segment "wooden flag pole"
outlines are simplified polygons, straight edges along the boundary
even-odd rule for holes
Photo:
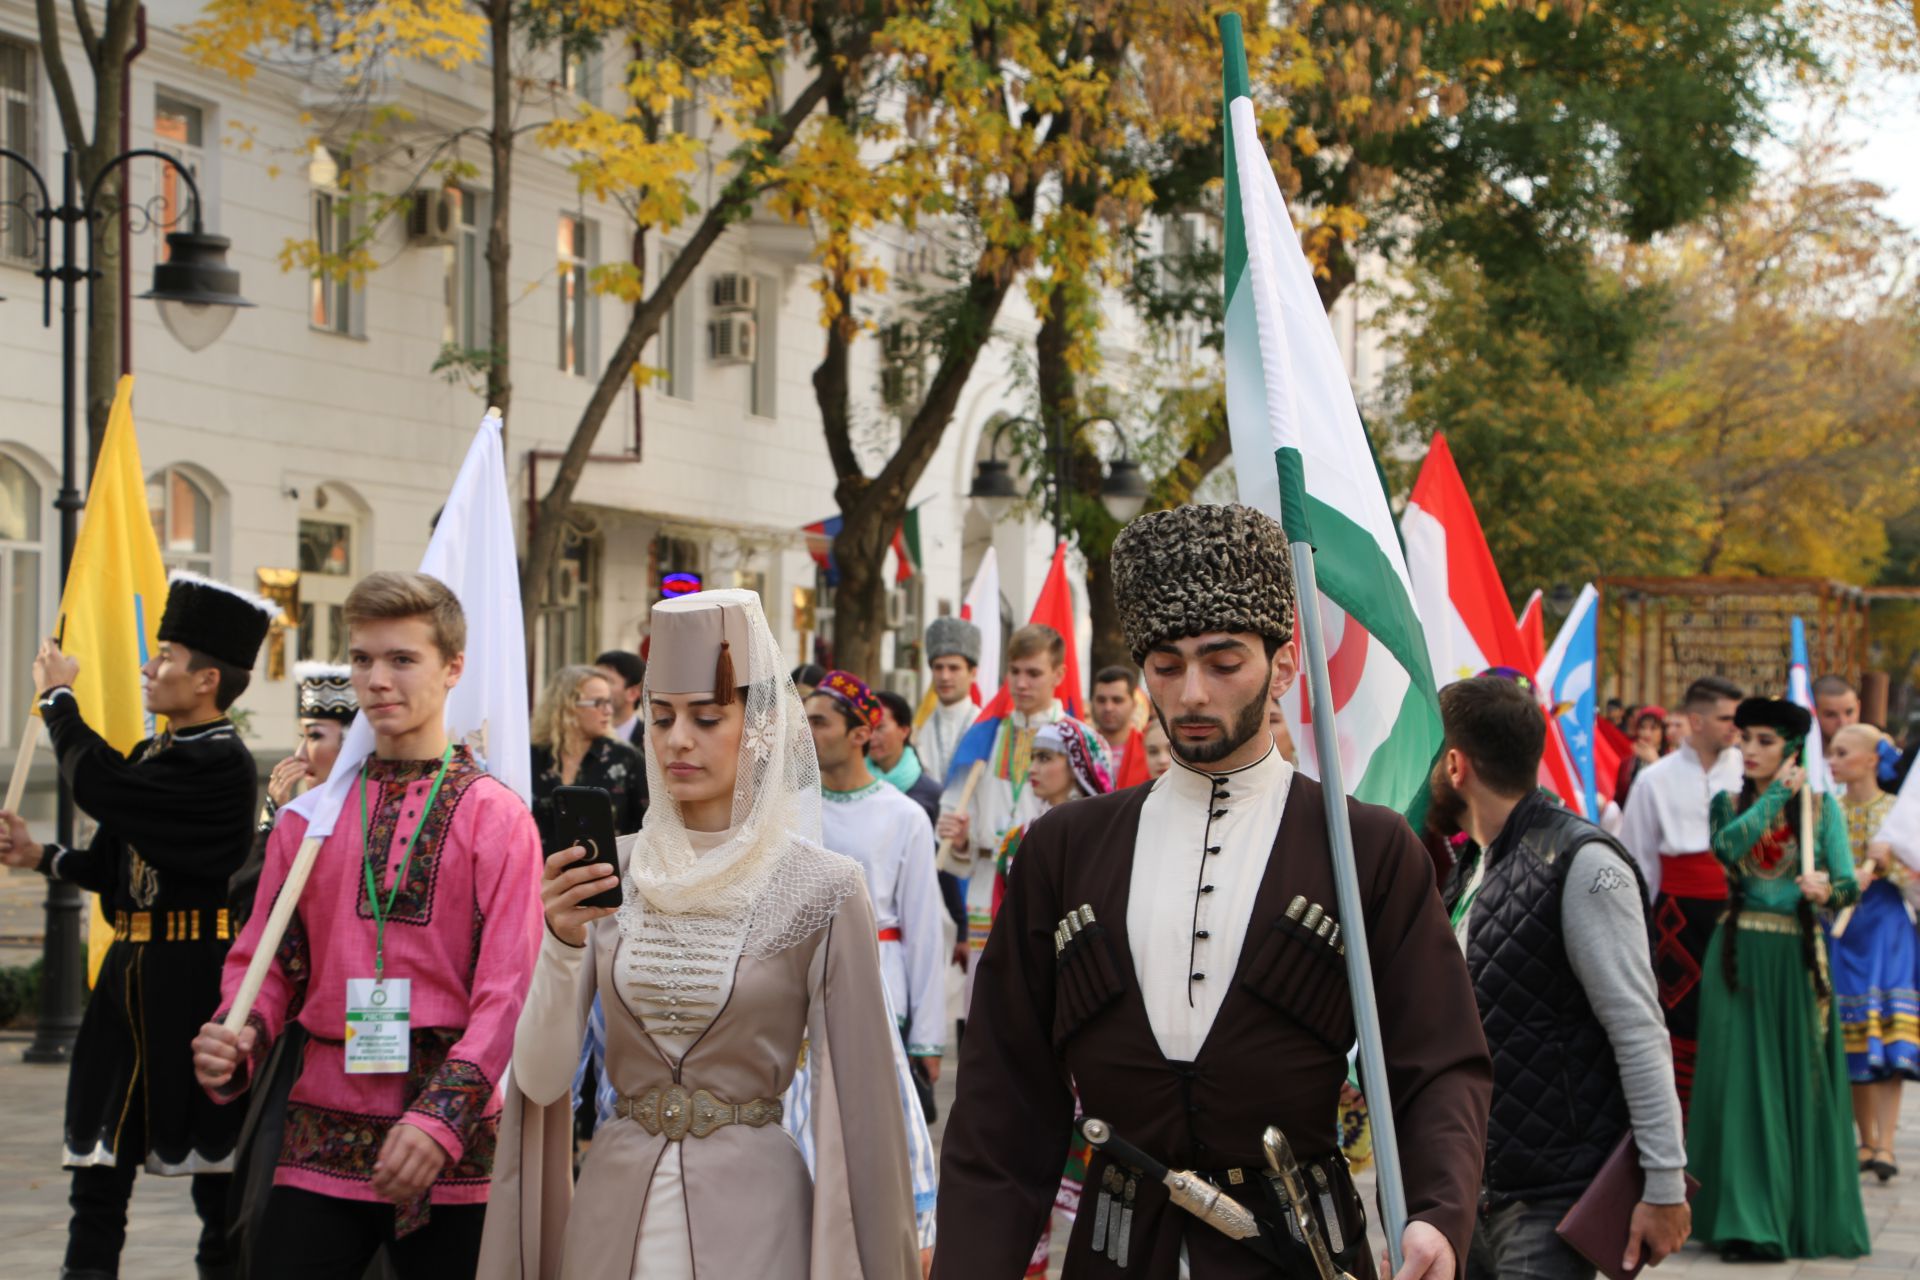
[[[954,861],[952,840],[943,838],[938,847],[936,865],[939,870],[963,876],[969,873],[971,864]],[[977,785],[984,771],[985,760],[977,760],[972,764],[955,812],[964,813],[968,810]]]
[[[245,1024],[301,896],[324,839],[316,837],[303,840],[274,904],[252,956],[240,987],[223,1023],[226,1028],[237,1033]]]
[[[18,815],[41,732],[41,719],[30,713],[22,733],[5,799],[4,810]]]
[[[1816,850],[1817,838],[1815,798],[1812,783],[1813,763],[1810,742],[1803,756],[1803,778],[1800,790],[1800,833],[1801,875],[1812,875],[1817,869]]]

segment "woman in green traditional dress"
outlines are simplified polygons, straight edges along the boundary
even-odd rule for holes
[[[1864,1255],[1870,1247],[1852,1141],[1848,1078],[1839,1021],[1834,1015],[1823,940],[1814,906],[1846,907],[1858,897],[1845,821],[1832,796],[1816,796],[1814,833],[1802,832],[1799,756],[1812,719],[1809,712],[1787,701],[1751,697],[1736,710],[1746,779],[1739,794],[1714,795],[1710,811],[1713,850],[1728,868],[1730,907],[1703,961],[1699,1054],[1688,1138],[1689,1169],[1703,1186],[1694,1203],[1694,1235],[1732,1260]],[[1817,870],[1802,875],[1800,841],[1814,839]]]

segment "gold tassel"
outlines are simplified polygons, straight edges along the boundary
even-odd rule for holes
[[[729,643],[722,639],[716,665],[716,686],[714,694],[715,704],[728,705],[734,701],[735,691],[735,681]]]

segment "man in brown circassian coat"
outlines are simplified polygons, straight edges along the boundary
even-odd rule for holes
[[[1174,766],[1153,784],[1076,802],[1038,819],[1027,831],[981,963],[941,1165],[935,1280],[1009,1280],[1021,1274],[1059,1188],[1076,1102],[1153,1160],[1201,1175],[1270,1221],[1280,1220],[1266,1185],[1261,1135],[1269,1124],[1284,1131],[1316,1191],[1316,1217],[1345,1270],[1364,1278],[1374,1273],[1361,1210],[1336,1143],[1336,1103],[1356,1033],[1340,952],[1320,918],[1337,915],[1323,792],[1273,749],[1266,706],[1296,678],[1291,561],[1279,523],[1245,506],[1194,506],[1137,518],[1113,545],[1114,581],[1127,640],[1173,748]],[[1401,1280],[1448,1280],[1466,1259],[1480,1180],[1492,1074],[1472,990],[1423,849],[1398,813],[1356,801],[1348,803],[1409,1211]],[[1174,1280],[1185,1258],[1192,1280],[1249,1280],[1314,1274],[1305,1256],[1283,1241],[1266,1257],[1172,1204],[1164,1187],[1097,1151],[1088,1170],[1063,1275]]]

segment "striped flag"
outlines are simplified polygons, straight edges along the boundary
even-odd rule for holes
[[[1809,664],[1803,619],[1795,615],[1791,621],[1791,648],[1789,672],[1789,700],[1809,711],[1813,718],[1805,745],[1805,766],[1808,783],[1815,793],[1822,793],[1835,789],[1827,764],[1821,728],[1811,692]]]
[[[1324,624],[1343,775],[1353,797],[1405,810],[1421,796],[1443,733],[1424,632],[1385,491],[1306,258],[1258,131],[1236,19],[1227,40],[1225,350],[1228,421],[1241,501],[1281,520],[1290,538],[1314,543],[1321,599],[1300,605],[1319,608]],[[1284,703],[1303,769],[1317,778],[1319,770],[1302,680]]]

